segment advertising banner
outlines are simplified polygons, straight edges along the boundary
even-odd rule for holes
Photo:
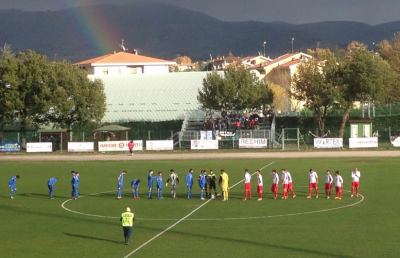
[[[146,150],[173,150],[173,140],[148,140],[150,141],[146,141]]]
[[[33,143],[27,143],[27,146],[26,151],[32,153],[48,152],[52,152],[52,142],[37,142]]]
[[[19,143],[14,142],[12,143],[8,143],[0,144],[0,152],[19,152],[21,151],[21,147]]]
[[[200,140],[212,140],[213,138],[213,136],[212,131],[200,131]]]
[[[94,142],[68,142],[68,152],[94,152]]]
[[[395,147],[400,147],[400,137],[392,137],[391,140],[392,145]]]
[[[267,148],[268,144],[267,144],[268,142],[266,138],[239,138],[239,148]]]
[[[314,148],[325,148],[329,149],[330,148],[343,148],[343,138],[314,138]]]
[[[208,150],[212,149],[214,150],[218,149],[218,140],[191,140],[191,149],[194,150]]]
[[[128,146],[129,141],[100,141],[102,142],[98,142],[98,151],[101,152],[116,152],[121,151],[121,152],[125,151],[129,151]],[[143,149],[143,141],[141,140],[135,140],[133,141],[134,145],[133,150],[136,151],[142,151]]]
[[[367,137],[363,138],[349,138],[349,148],[377,148],[378,146],[378,137]]]

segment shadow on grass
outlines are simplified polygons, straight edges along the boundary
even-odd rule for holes
[[[89,236],[85,235],[77,234],[63,232],[66,236],[78,238],[92,240],[102,241],[109,242],[117,244],[122,244],[125,242],[121,241],[118,241],[110,239],[101,238],[93,236]]]
[[[19,196],[29,197],[33,198],[44,199],[49,199],[49,198],[48,194],[42,193],[21,193],[23,194],[19,194]],[[69,197],[57,195],[53,195],[54,198],[61,199],[65,200],[71,198]]]
[[[355,258],[354,256],[344,255],[315,250],[316,249],[308,249],[304,248],[278,244],[274,244],[265,242],[255,241],[247,239],[240,239],[228,237],[221,237],[210,234],[209,235],[196,233],[191,233],[174,230],[170,230],[169,233],[181,235],[188,237],[195,237],[202,238],[210,240],[211,239],[219,241],[230,242],[234,244],[238,244],[242,245],[244,244],[263,247],[272,248],[280,250],[284,250],[294,252],[312,255],[316,255],[326,257],[345,258],[343,257],[350,258]]]
[[[120,223],[118,219],[111,220],[107,220],[94,218],[88,218],[84,216],[67,213],[55,213],[43,211],[35,210],[31,208],[18,207],[10,205],[4,204],[0,205],[0,210],[4,210],[6,212],[12,212],[29,215],[46,217],[50,219],[65,219],[70,220],[76,222],[76,221],[83,222],[98,224],[115,225],[119,225],[119,222]]]

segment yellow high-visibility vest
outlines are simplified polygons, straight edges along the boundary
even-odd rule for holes
[[[121,214],[121,218],[122,226],[125,227],[131,227],[133,226],[134,214],[134,213],[129,212],[125,212]]]

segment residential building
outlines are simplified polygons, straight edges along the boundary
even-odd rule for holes
[[[174,62],[156,58],[144,56],[138,54],[121,51],[112,53],[75,63],[80,67],[86,70],[90,76],[134,76],[144,74],[158,74],[169,73],[170,67],[177,64]]]

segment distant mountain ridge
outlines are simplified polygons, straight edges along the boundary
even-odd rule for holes
[[[0,10],[0,44],[10,44],[15,51],[31,49],[47,55],[51,58],[64,59],[76,61],[103,54],[96,46],[87,34],[81,28],[81,24],[76,15],[78,11],[92,15],[97,15],[106,21],[110,21],[116,32],[114,38],[110,39],[115,43],[115,48],[106,51],[118,50],[118,44],[122,38],[127,42],[127,47],[131,49],[136,48],[144,55],[171,59],[179,55],[187,55],[197,59],[206,59],[210,56],[226,55],[230,52],[239,56],[255,55],[259,52],[263,52],[263,42],[266,41],[266,54],[272,56],[282,54],[291,50],[291,40],[294,36],[294,50],[302,50],[318,46],[323,47],[344,47],[352,40],[360,41],[370,46],[384,39],[391,39],[394,33],[400,30],[400,22],[392,22],[378,25],[371,25],[355,22],[324,22],[296,25],[279,22],[267,23],[250,21],[246,22],[225,22],[197,12],[169,5],[150,3],[136,3],[129,5],[100,5],[85,7],[85,10],[71,9],[52,11],[28,12],[13,10]]]

